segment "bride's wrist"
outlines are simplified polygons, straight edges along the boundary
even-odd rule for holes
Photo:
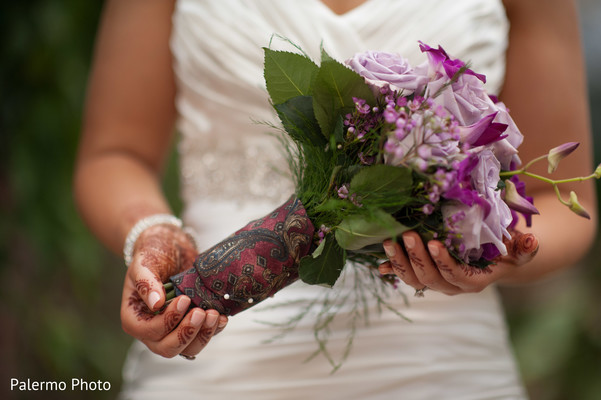
[[[173,243],[184,249],[191,249],[195,253],[197,250],[197,245],[196,234],[191,228],[185,227],[180,219],[170,214],[155,214],[141,219],[130,229],[124,242],[123,253],[124,261],[127,268],[130,265],[138,248],[145,240],[151,237],[162,237],[164,241]]]

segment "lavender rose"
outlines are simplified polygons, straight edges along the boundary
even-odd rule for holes
[[[480,258],[486,249],[489,257],[493,258],[499,254],[506,255],[507,250],[502,238],[509,238],[510,234],[507,230],[513,219],[511,211],[501,197],[501,193],[496,190],[500,171],[500,164],[491,150],[484,150],[477,154],[477,162],[470,174],[471,185],[478,194],[479,202],[467,204],[461,201],[452,201],[442,207],[443,217],[450,234],[450,240],[457,250],[458,256],[466,261]]]
[[[465,65],[462,61],[450,58],[446,52],[440,48],[434,49],[426,45],[420,44],[422,51],[427,53],[429,62],[429,72],[432,79],[428,84],[427,93],[431,96],[438,92],[438,96],[433,97],[433,101],[447,109],[457,120],[461,126],[468,126],[478,123],[485,117],[495,114],[494,121],[507,126],[503,133],[505,137],[492,145],[494,152],[504,169],[509,169],[512,162],[520,164],[517,149],[523,140],[523,136],[510,116],[504,104],[492,99],[484,88],[485,77],[468,69],[455,80],[452,84],[448,85],[449,80]]]
[[[409,95],[418,90],[422,89],[429,79],[420,69],[427,68],[425,64],[414,70],[406,59],[397,54],[384,52],[367,51],[363,53],[359,53],[345,62],[349,67],[366,79],[367,83],[379,88],[389,85],[391,89],[401,92],[405,95]]]

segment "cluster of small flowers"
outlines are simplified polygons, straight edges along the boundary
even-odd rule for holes
[[[331,230],[331,228],[327,227],[326,226],[322,224],[319,229],[317,234],[318,234],[319,241],[317,242],[320,244],[324,241],[326,236]]]
[[[343,184],[340,188],[337,189],[337,191],[339,198],[344,199],[348,199],[353,204],[358,207],[362,206],[360,199],[360,197],[358,197],[356,193],[351,193],[349,192],[349,188],[347,184]]]
[[[403,97],[401,93],[392,91],[387,87],[383,87],[382,91],[384,95],[385,105],[383,113],[383,117],[387,125],[387,139],[384,146],[385,162],[390,165],[400,166],[401,165],[414,167],[424,172],[432,165],[447,165],[457,159],[461,152],[458,124],[454,117],[441,106],[434,103],[432,99],[416,96],[412,98]]]
[[[466,215],[465,212],[460,211],[447,217],[445,221],[445,226],[447,230],[444,240],[444,243],[447,248],[454,248],[460,253],[465,252],[465,244],[460,241],[462,236],[458,224],[465,219]]]
[[[428,181],[424,185],[425,196],[429,202],[422,207],[421,211],[426,215],[431,215],[435,210],[435,206],[440,200],[442,195],[451,189],[457,183],[457,174],[456,170],[459,163],[455,162],[451,164],[451,169],[439,167],[437,168],[435,173],[430,176]]]
[[[348,139],[352,140],[357,139],[364,142],[366,135],[374,130],[381,120],[381,114],[378,107],[372,107],[363,99],[353,97],[355,108],[354,112],[350,113],[345,116],[344,124],[347,130]]]

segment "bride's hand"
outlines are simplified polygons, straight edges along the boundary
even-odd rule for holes
[[[178,297],[165,307],[165,295],[163,284],[169,277],[191,267],[197,252],[188,236],[178,228],[170,225],[156,225],[145,230],[140,236],[135,245],[133,259],[128,269],[124,283],[121,307],[121,320],[124,331],[142,342],[153,352],[168,358],[181,354],[188,356],[194,356],[204,348],[212,337],[223,329],[227,322],[227,317],[219,315],[217,311],[195,308],[188,312],[191,299],[184,295]]]
[[[438,291],[448,295],[479,292],[491,284],[501,279],[523,264],[527,263],[535,256],[538,249],[538,241],[534,235],[513,231],[511,240],[506,240],[505,244],[508,250],[508,255],[500,258],[490,265],[484,268],[473,267],[459,262],[449,254],[443,243],[433,240],[424,244],[417,232],[406,232],[402,237],[403,242],[406,252],[399,243],[391,241],[384,242],[384,248],[389,260],[379,266],[379,271],[383,274],[394,274],[407,284],[416,289],[416,294],[421,293],[427,289]]]

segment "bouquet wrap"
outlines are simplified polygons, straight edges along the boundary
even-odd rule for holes
[[[281,206],[262,218],[251,222],[226,239],[199,255],[196,259],[193,267],[170,278],[175,287],[176,295],[184,294],[191,298],[193,306],[209,309],[214,309],[225,315],[234,315],[256,304],[297,280],[300,259],[311,252],[314,228],[300,200],[293,196]]]

